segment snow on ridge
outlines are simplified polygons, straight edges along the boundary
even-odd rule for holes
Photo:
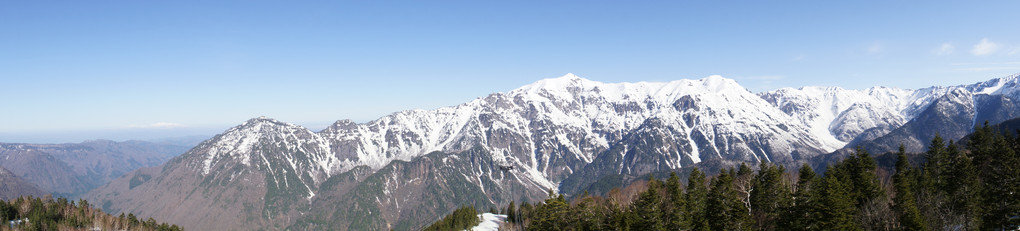
[[[341,161],[332,154],[327,140],[304,127],[265,117],[252,118],[241,125],[229,129],[209,142],[201,144],[196,150],[204,150],[204,157],[201,164],[201,175],[208,175],[214,165],[222,161],[229,161],[234,160],[244,165],[263,164],[270,168],[268,158],[282,158],[295,170],[313,171],[308,174],[313,177],[312,182],[317,184],[337,171],[344,165],[351,163]],[[281,147],[288,151],[281,153],[276,153],[277,156],[267,158],[266,154],[253,148],[267,146],[267,145]],[[306,159],[296,159],[293,152],[300,152],[305,153]],[[252,157],[257,158],[256,162],[252,162]]]
[[[695,145],[695,150],[687,151],[693,161],[699,162],[704,151],[719,153],[716,139],[706,140],[709,150],[698,150],[691,133],[696,130],[708,134],[769,134],[770,153],[790,153],[799,145],[808,145],[828,152],[846,145],[833,131],[847,132],[840,137],[849,136],[873,126],[897,126],[910,119],[918,111],[937,97],[950,91],[952,87],[936,87],[914,90],[880,87],[874,87],[863,90],[848,90],[837,87],[816,87],[786,88],[754,94],[734,81],[717,75],[695,80],[686,79],[664,82],[604,83],[568,74],[561,77],[541,80],[504,93],[496,93],[458,105],[429,110],[409,110],[397,112],[366,123],[358,124],[348,120],[340,120],[320,132],[312,132],[302,127],[263,117],[253,119],[224,133],[216,143],[208,144],[209,150],[202,164],[204,175],[220,159],[237,156],[244,165],[252,162],[247,155],[238,155],[251,152],[251,147],[270,133],[285,133],[299,142],[290,143],[291,137],[281,140],[289,148],[300,148],[307,153],[315,153],[312,165],[328,175],[364,164],[378,170],[393,160],[409,160],[433,151],[457,152],[472,148],[474,144],[481,144],[493,155],[493,159],[520,167],[522,177],[541,187],[556,188],[549,167],[550,154],[591,163],[600,150],[605,150],[621,138],[613,134],[623,134],[637,128],[647,119],[659,118]],[[994,92],[1000,92],[1017,79],[1015,75],[1007,81],[998,81]],[[547,135],[534,126],[553,127],[556,134]],[[504,146],[499,142],[512,142],[513,148]],[[992,91],[987,86],[980,91]],[[565,169],[570,173],[579,169]]]

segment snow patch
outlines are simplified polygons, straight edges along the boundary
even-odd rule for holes
[[[495,231],[499,230],[500,225],[506,222],[507,216],[502,214],[483,213],[478,216],[481,221],[478,225],[469,229],[472,231]]]

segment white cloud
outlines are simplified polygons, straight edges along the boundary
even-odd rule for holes
[[[156,122],[156,123],[144,125],[130,125],[127,127],[132,128],[154,128],[159,129],[178,128],[185,127],[185,125],[176,123],[166,122]]]
[[[1020,47],[1017,47],[1013,48],[1009,53],[1008,51],[1008,55],[1012,56],[1013,55],[1020,54]]]
[[[932,51],[933,54],[941,56],[945,55],[949,55],[953,54],[955,50],[955,46],[954,46],[950,43],[946,42],[948,43],[944,43],[939,47]]]
[[[979,43],[974,45],[971,51],[972,54],[978,56],[983,56],[991,54],[996,52],[1002,47],[1000,44],[989,41],[987,38],[983,38]]]

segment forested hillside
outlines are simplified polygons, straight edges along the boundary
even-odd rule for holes
[[[176,225],[171,225],[164,223],[158,223],[152,218],[145,219],[137,217],[133,214],[121,214],[117,216],[107,214],[95,208],[86,200],[70,201],[65,198],[59,198],[55,200],[48,196],[44,198],[26,196],[8,201],[0,200],[0,221],[5,221],[6,225],[0,225],[0,230],[140,230],[182,230]]]
[[[500,211],[508,215],[508,222],[503,228],[533,230],[856,230],[1010,230],[1020,227],[1020,172],[1020,137],[1000,135],[994,127],[984,125],[962,142],[946,141],[936,134],[925,152],[921,162],[912,163],[903,149],[896,153],[896,163],[893,169],[879,168],[872,156],[865,149],[858,149],[848,158],[828,167],[824,174],[819,175],[806,164],[795,173],[768,163],[761,163],[756,170],[746,165],[722,171],[718,176],[708,177],[695,168],[684,185],[676,174],[663,181],[653,178],[615,189],[603,196],[585,195],[569,201],[551,192],[545,202],[516,205],[512,203]]]

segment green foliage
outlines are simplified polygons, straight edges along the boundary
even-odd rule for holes
[[[800,169],[795,189],[792,194],[792,203],[790,207],[779,220],[780,226],[785,227],[790,230],[810,230],[814,222],[812,219],[817,216],[815,211],[818,205],[812,196],[814,187],[817,180],[815,172],[806,162]]]
[[[664,212],[661,210],[663,202],[661,186],[662,183],[657,180],[654,177],[649,179],[647,191],[641,193],[631,206],[634,221],[631,225],[631,230],[664,230],[666,225],[663,220]]]
[[[425,231],[434,231],[457,230],[465,230],[477,225],[480,221],[477,216],[478,212],[474,206],[464,206],[455,210],[449,215],[423,229]]]
[[[1012,137],[1007,137],[997,132],[986,122],[983,127],[977,127],[972,135],[968,147],[973,158],[973,165],[983,186],[980,193],[980,205],[977,209],[980,215],[982,230],[1001,230],[1014,229],[1020,225],[1020,195],[1020,173],[1020,136]]]
[[[528,227],[528,230],[565,230],[570,225],[569,218],[569,206],[562,194],[556,195],[550,189],[549,194],[549,198],[545,200],[545,203],[537,205],[535,216],[538,216],[533,225]]]
[[[751,230],[750,220],[747,208],[739,196],[737,191],[734,187],[734,171],[732,170],[721,172],[712,182],[712,187],[708,195],[708,203],[706,209],[706,214],[711,230]]]
[[[791,207],[792,200],[790,190],[787,183],[782,179],[786,168],[768,163],[763,161],[759,166],[759,171],[753,180],[753,189],[750,194],[751,214],[752,218],[755,222],[757,230],[774,230],[777,228],[776,224],[782,212]]]
[[[35,198],[28,196],[8,201],[0,201],[0,216],[4,222],[13,221],[22,221],[12,226],[8,223],[4,226],[17,230],[82,230],[95,227],[105,230],[123,229],[134,230],[182,230],[178,226],[158,223],[153,218],[143,221],[133,214],[122,215],[118,217],[103,213],[99,210],[94,208],[85,200],[80,200],[76,204],[64,198],[58,198],[54,200],[48,196],[44,198]]]
[[[829,230],[861,230],[854,221],[854,200],[850,184],[834,176],[829,175],[821,178],[811,196],[815,202],[814,211],[812,219],[808,229]]]
[[[706,216],[706,212],[708,201],[707,197],[708,193],[708,189],[706,185],[706,175],[698,169],[696,167],[691,173],[688,179],[688,189],[685,194],[685,198],[688,205],[686,208],[685,222],[690,225],[692,230],[699,231],[709,230],[709,222]]]
[[[682,229],[689,227],[689,226],[686,222],[685,216],[686,214],[684,210],[687,204],[682,186],[679,178],[676,173],[671,172],[669,177],[666,182],[666,194],[668,197],[667,203],[662,203],[662,222],[668,227],[674,227]]]
[[[900,145],[897,155],[896,171],[893,177],[894,190],[895,194],[893,209],[897,216],[901,229],[911,231],[919,231],[928,229],[926,222],[925,224],[917,205],[915,195],[913,192],[914,179],[909,175],[914,171],[907,159],[904,146]]]

